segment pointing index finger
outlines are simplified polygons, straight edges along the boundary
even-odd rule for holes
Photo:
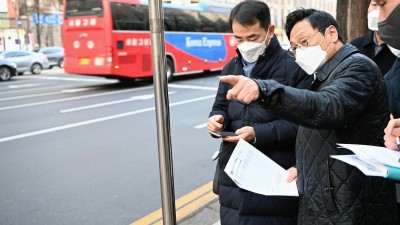
[[[226,83],[230,83],[228,84],[234,85],[238,83],[240,77],[238,76],[230,75],[226,75],[224,76],[220,76],[220,81]]]

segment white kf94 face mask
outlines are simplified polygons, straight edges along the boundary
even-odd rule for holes
[[[258,58],[258,57],[264,53],[267,46],[265,43],[266,40],[269,35],[269,30],[264,40],[261,42],[250,42],[246,41],[242,43],[237,46],[242,56],[246,62],[251,63],[255,62]]]
[[[319,45],[316,46],[308,47],[305,49],[299,49],[301,48],[296,49],[296,59],[295,61],[307,74],[312,75],[318,68],[321,64],[323,64],[326,58],[327,54],[325,51],[323,51]]]
[[[367,17],[368,21],[368,28],[373,31],[378,31],[378,19],[380,12],[379,8],[378,10],[372,10],[372,11],[368,13]]]
[[[312,75],[320,66],[326,62],[327,52],[331,46],[332,42],[326,51],[322,50],[321,46],[320,46],[325,37],[325,34],[319,45],[308,47],[304,49],[298,48],[296,50],[296,59],[295,61],[307,74]]]

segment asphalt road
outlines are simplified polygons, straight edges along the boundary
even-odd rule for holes
[[[154,91],[152,82],[142,81],[127,85],[102,78],[64,74],[60,68],[46,71],[40,75],[27,75],[15,77],[9,82],[0,82],[0,224],[11,225],[69,225],[130,224],[161,207],[159,168],[155,114]],[[175,197],[179,198],[212,180],[215,164],[209,159],[219,146],[219,141],[210,137],[207,132],[205,125],[218,85],[217,73],[182,77],[169,84],[170,119],[174,175]]]

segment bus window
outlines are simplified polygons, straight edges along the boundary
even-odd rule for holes
[[[217,18],[216,23],[220,25],[220,32],[225,33],[232,33],[232,31],[231,27],[227,21],[229,20],[229,15],[224,14],[221,14],[218,16],[218,20]]]
[[[148,15],[147,11],[148,9],[141,6],[115,2],[111,2],[111,7],[113,23],[113,30],[138,30],[142,31],[145,30],[149,30],[148,23]]]
[[[205,12],[201,12],[200,14],[199,12],[199,17],[201,20],[201,32],[221,32],[219,27],[220,25],[217,21],[219,17],[215,13]]]
[[[175,17],[176,22],[177,26],[177,31],[192,32],[199,32],[200,30],[200,19],[197,11],[194,11],[184,10],[180,12],[177,9],[176,12],[178,12]]]
[[[68,1],[67,1],[65,13],[65,18],[72,17],[82,16],[91,15],[102,17],[104,16],[102,1],[98,0],[70,0]]]
[[[164,8],[164,17],[165,31],[177,31],[176,22],[175,24],[175,19],[176,9],[166,8]]]

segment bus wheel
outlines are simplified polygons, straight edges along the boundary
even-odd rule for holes
[[[166,61],[166,71],[167,81],[169,82],[173,80],[174,66],[173,61],[169,58],[167,58]]]

